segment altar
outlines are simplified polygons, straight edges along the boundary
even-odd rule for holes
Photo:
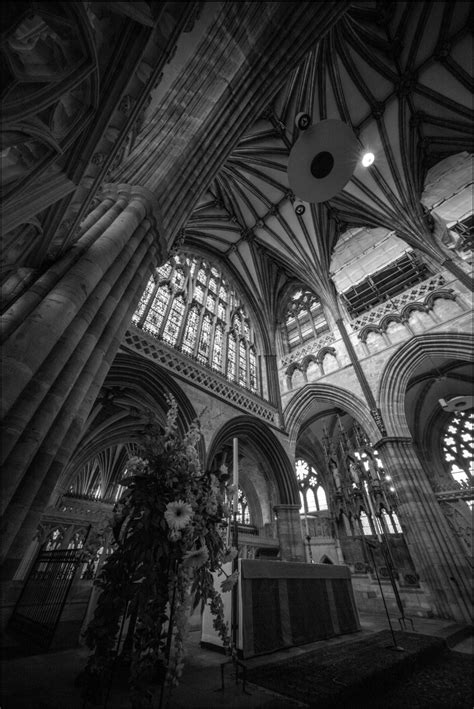
[[[354,598],[349,567],[340,565],[295,563],[271,560],[244,560],[239,561],[239,578],[237,598],[238,618],[237,649],[244,659],[257,655],[269,653],[279,649],[295,646],[361,630]],[[201,641],[203,645],[220,647],[221,643],[212,626],[212,616],[206,607],[203,617]],[[230,628],[231,606],[231,592],[222,595]]]

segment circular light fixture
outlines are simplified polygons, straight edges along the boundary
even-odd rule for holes
[[[374,163],[375,158],[374,154],[370,152],[366,152],[362,157],[362,164],[364,167],[368,167]]]

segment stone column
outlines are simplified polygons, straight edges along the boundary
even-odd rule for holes
[[[106,187],[103,202],[84,223],[81,236],[71,249],[45,272],[7,311],[4,318],[3,413],[2,448],[2,570],[4,578],[11,578],[26,550],[61,472],[79,439],[84,424],[112,362],[152,269],[165,258],[161,235],[157,233],[157,206],[153,194],[144,188],[119,185]]]
[[[303,562],[306,560],[304,541],[302,535],[301,525],[298,505],[284,504],[274,505],[274,510],[277,517],[277,531],[280,544],[280,553],[282,561]]]
[[[376,444],[385,469],[391,475],[398,499],[397,510],[416,569],[432,600],[436,614],[441,617],[452,618],[465,622],[472,622],[472,599],[471,578],[472,570],[466,557],[457,541],[453,536],[423,469],[412,440],[408,438],[385,438]]]

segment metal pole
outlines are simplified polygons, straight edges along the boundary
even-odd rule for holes
[[[390,617],[386,603],[384,594],[382,586],[375,561],[373,553],[372,543],[368,542],[368,546],[372,559],[372,561],[381,594],[387,618],[393,642],[393,648],[399,651],[404,651],[404,649],[397,645],[397,644],[393,628],[391,622]]]

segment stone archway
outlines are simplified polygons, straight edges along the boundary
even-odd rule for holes
[[[405,394],[410,378],[423,361],[435,357],[473,361],[472,339],[469,334],[453,333],[424,334],[413,338],[396,350],[388,362],[382,375],[379,390],[379,403],[388,436],[411,437],[411,432],[406,419],[405,408]]]

